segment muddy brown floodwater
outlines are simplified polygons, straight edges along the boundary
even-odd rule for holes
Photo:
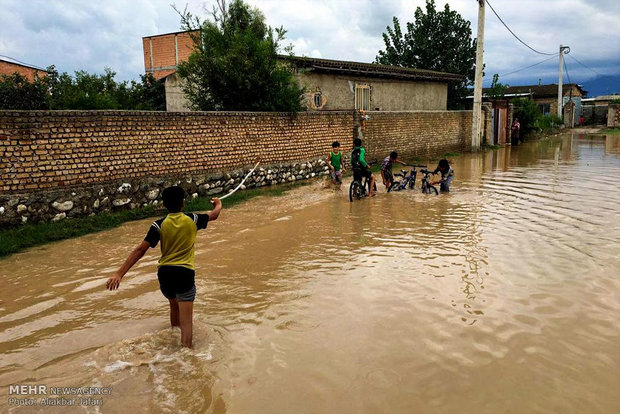
[[[118,292],[104,291],[104,282],[145,234],[151,220],[128,223],[116,229],[39,247],[1,260],[0,321],[0,399],[8,412],[209,413],[615,413],[620,411],[620,189],[620,137],[574,135],[452,159],[456,175],[452,193],[429,197],[412,191],[386,194],[382,187],[377,197],[349,203],[345,191],[324,190],[319,183],[295,189],[280,198],[257,198],[223,212],[197,239],[197,295],[193,351],[179,348],[180,333],[167,327],[167,302],[159,292],[155,275],[158,250],[151,250],[125,278]],[[9,393],[9,384],[42,384],[48,387],[111,386],[111,394],[102,396],[103,406],[40,407],[8,405]]]

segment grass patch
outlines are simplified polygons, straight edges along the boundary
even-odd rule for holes
[[[0,258],[23,250],[27,248],[36,246],[51,242],[72,238],[117,227],[123,223],[153,217],[166,215],[166,211],[152,206],[142,208],[108,213],[103,213],[93,216],[66,219],[58,222],[48,222],[27,224],[0,230]],[[258,196],[278,197],[283,195],[292,188],[310,184],[310,179],[299,183],[283,184],[272,187],[263,187],[237,192],[223,201],[224,208],[228,208]],[[187,202],[184,211],[203,211],[213,209],[209,197],[198,197]]]
[[[442,155],[442,158],[455,157],[457,157],[462,156],[462,153],[454,152],[447,152]]]
[[[602,129],[597,133],[602,134],[606,134],[615,135],[620,134],[620,128],[608,128],[610,129],[605,128],[607,129]]]

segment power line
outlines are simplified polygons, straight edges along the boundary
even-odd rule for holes
[[[573,56],[571,55],[567,55],[570,57],[578,63],[584,67],[588,69],[594,73],[600,76],[601,76],[613,79],[620,79],[620,77],[619,76],[615,76],[605,75],[600,73],[588,66],[583,63]]]
[[[8,58],[9,59],[13,60],[13,61],[21,64],[24,65],[36,68],[42,70],[47,70],[35,65],[23,62],[19,60],[9,56],[3,55],[0,54],[0,57]]]
[[[570,76],[566,65],[566,60],[563,60],[563,64],[566,74],[568,81],[569,84],[571,84]]]
[[[503,77],[508,76],[521,71],[528,69],[541,64],[550,60],[555,59],[555,55],[554,57],[547,58],[541,61],[531,65],[515,70],[514,71],[498,75],[500,78]],[[489,79],[489,77],[485,77],[485,79]]]
[[[550,56],[554,56],[557,54],[553,53],[544,53],[536,50],[530,46],[518,37],[508,26],[497,13],[489,2],[490,1],[486,0],[486,2],[491,9],[495,15],[511,34],[520,42],[528,48],[538,54]]]

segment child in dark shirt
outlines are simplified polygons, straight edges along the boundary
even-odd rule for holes
[[[440,184],[440,191],[445,192],[450,192],[450,185],[454,177],[454,171],[451,167],[447,159],[441,159],[438,164],[437,168],[433,172],[433,174],[441,173],[441,180],[431,183],[434,185]]]

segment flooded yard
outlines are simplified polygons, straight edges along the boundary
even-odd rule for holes
[[[377,197],[350,203],[345,190],[323,189],[321,182],[294,189],[282,197],[261,197],[227,210],[197,238],[194,350],[179,349],[179,332],[168,327],[168,301],[160,294],[155,274],[159,249],[152,249],[125,278],[118,292],[104,291],[105,281],[146,233],[152,220],[128,223],[116,229],[43,246],[0,260],[0,271],[4,287],[0,292],[0,395],[9,412],[214,413],[616,413],[620,408],[620,185],[620,136],[567,135],[556,138],[452,159],[456,176],[451,193],[434,196],[408,191],[387,194],[381,185]],[[111,386],[111,394],[102,396],[104,406],[56,407],[7,407],[9,384],[44,384],[50,387]]]

